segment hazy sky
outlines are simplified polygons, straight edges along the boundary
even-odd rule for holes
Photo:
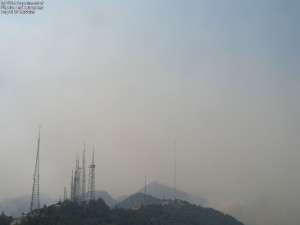
[[[177,139],[177,186],[184,191],[207,198],[210,206],[233,215],[249,225],[300,225],[299,209],[300,197],[300,60],[300,1],[255,0],[197,1],[178,0],[116,1],[108,0],[64,1],[50,0],[45,2],[45,10],[36,15],[16,16],[0,15],[0,181],[0,200],[31,193],[39,124],[42,123],[40,162],[40,190],[58,199],[65,185],[69,190],[71,173],[77,153],[82,154],[84,139],[86,143],[87,163],[91,160],[92,146],[95,146],[96,180],[96,189],[108,191],[114,197],[125,194],[131,194],[143,186],[145,174],[149,183],[155,180],[173,186],[174,137]]]

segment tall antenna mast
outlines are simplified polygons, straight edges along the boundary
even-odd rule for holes
[[[82,197],[81,197],[83,202],[84,201],[86,200],[86,177],[85,179],[86,174],[85,165],[85,141],[84,143],[83,159],[82,168]]]
[[[70,200],[72,201],[76,200],[74,198],[74,180],[73,175],[73,171],[72,169],[71,183],[71,187],[70,194],[71,192],[70,196]]]
[[[40,136],[41,124],[39,127],[39,133],[38,142],[37,151],[35,167],[34,175],[33,180],[32,196],[31,200],[30,211],[31,212],[36,209],[40,209],[39,191],[39,158],[40,140]]]
[[[146,196],[146,186],[147,182],[146,179],[146,175],[145,177],[145,182],[144,193]]]
[[[64,190],[64,197],[63,201],[66,201],[67,199],[67,190],[65,185]]]
[[[88,200],[95,200],[95,172],[94,155],[94,146],[93,148],[93,152],[92,163],[89,167],[89,175],[88,192]]]
[[[178,199],[177,198],[177,194],[176,179],[177,177],[175,176],[177,175],[176,173],[177,171],[176,172],[177,167],[176,169],[177,164],[176,166],[177,161],[175,160],[177,160],[176,157],[176,139],[175,137],[174,144],[174,200]]]
[[[76,160],[74,174],[73,189],[74,187],[74,194],[73,198],[74,196],[74,201],[78,200],[77,199],[77,191],[78,181],[77,183],[78,177],[78,173],[77,175],[78,170],[77,155],[76,156]]]
[[[76,161],[75,179],[74,181],[75,185],[75,199],[76,201],[80,201],[81,199],[81,170],[79,162],[80,161],[79,156],[78,154]]]
[[[145,180],[144,193],[144,204],[147,205],[147,199],[146,190],[147,180],[145,175]]]

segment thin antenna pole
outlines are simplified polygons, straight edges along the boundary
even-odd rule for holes
[[[145,177],[145,182],[144,193],[146,196],[146,186],[147,182],[146,181],[146,175]]]
[[[83,155],[82,170],[82,197],[81,195],[82,201],[84,201],[86,200],[86,180],[85,176],[86,176],[85,159],[85,140],[84,143],[84,148]]]
[[[177,152],[176,145],[176,139],[175,137],[174,144],[174,198],[176,201],[177,197],[177,191],[176,182],[177,176],[176,171],[177,173],[176,169],[178,168],[176,168],[177,164],[176,166],[177,162],[177,159],[176,152],[177,154],[176,150]]]
[[[147,197],[146,193],[147,179],[145,175],[145,181],[144,194],[144,201],[145,203],[143,204],[147,205]]]
[[[64,196],[63,201],[66,201],[67,199],[67,193],[66,186],[64,186]]]
[[[73,201],[74,201],[74,185],[73,172],[73,168],[72,170],[71,183],[71,187],[70,194],[71,192],[70,200]]]
[[[39,172],[39,157],[40,153],[39,155],[40,145],[40,137],[41,127],[41,123],[39,127],[39,131],[38,146],[38,163],[37,161],[38,167],[38,176],[37,174],[38,180],[38,189],[37,187],[38,193],[37,192],[38,197],[37,204],[37,208],[40,209],[40,205],[39,190],[39,177],[40,179]]]
[[[92,165],[94,165],[94,145],[93,147],[93,154],[92,161]]]

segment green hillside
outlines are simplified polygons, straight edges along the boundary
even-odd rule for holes
[[[78,204],[74,202],[66,201],[63,203],[42,208],[39,212],[34,215],[29,215],[22,220],[22,225],[244,225],[231,216],[222,213],[212,209],[196,206],[184,201],[169,201],[162,204],[143,206],[133,209],[123,209],[119,208],[111,209],[106,205],[102,199],[84,204]]]

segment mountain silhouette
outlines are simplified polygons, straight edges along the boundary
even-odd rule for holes
[[[174,188],[169,187],[159,182],[155,181],[153,182],[152,182],[146,186],[146,194],[150,195],[159,199],[174,199],[175,195],[175,193]],[[196,196],[187,193],[181,190],[177,189],[176,192],[176,199],[187,201],[193,204],[198,205],[205,205],[206,201],[206,199]],[[136,192],[140,193],[144,193],[145,188],[141,188],[141,189]]]

